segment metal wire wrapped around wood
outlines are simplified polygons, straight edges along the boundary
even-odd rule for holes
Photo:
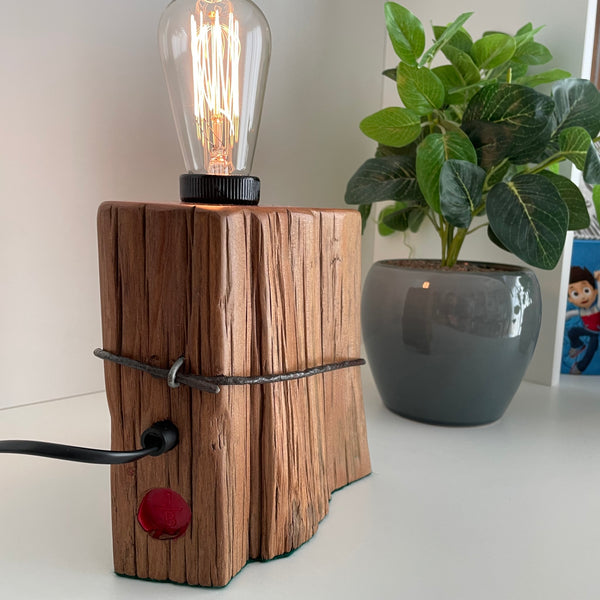
[[[149,374],[154,377],[167,380],[169,387],[175,388],[182,384],[201,391],[215,394],[219,393],[222,386],[243,385],[266,384],[305,378],[315,375],[366,364],[365,359],[354,359],[321,365],[302,370],[279,374],[252,376],[207,376],[186,374],[178,372],[184,361],[183,356],[174,362],[170,369],[164,369],[111,353],[103,349],[98,348],[93,351],[95,356],[122,366],[129,367]]]

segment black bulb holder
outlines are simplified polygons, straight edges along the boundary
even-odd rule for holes
[[[258,205],[260,196],[260,181],[257,177],[234,175],[215,175],[187,173],[180,176],[180,193],[181,201],[185,203],[195,203],[225,205]]]

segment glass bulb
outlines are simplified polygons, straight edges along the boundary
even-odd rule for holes
[[[167,6],[159,24],[159,46],[179,140],[188,173],[225,176],[250,174],[260,121],[270,54],[271,38],[268,24],[261,10],[250,0],[175,0]]]

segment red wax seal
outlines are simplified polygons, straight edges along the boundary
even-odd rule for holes
[[[138,521],[142,528],[153,538],[163,540],[176,539],[184,535],[191,520],[191,509],[185,500],[177,493],[167,488],[157,488],[148,492],[144,497],[139,507],[138,514]]]

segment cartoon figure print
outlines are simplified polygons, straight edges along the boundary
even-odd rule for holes
[[[592,274],[588,269],[577,266],[571,266],[568,290],[568,301],[578,308],[566,312],[566,320],[579,316],[583,325],[570,328],[567,333],[570,343],[569,357],[576,360],[569,371],[574,374],[583,373],[590,363],[598,349],[600,332],[600,311],[598,287],[600,280],[600,269]]]

